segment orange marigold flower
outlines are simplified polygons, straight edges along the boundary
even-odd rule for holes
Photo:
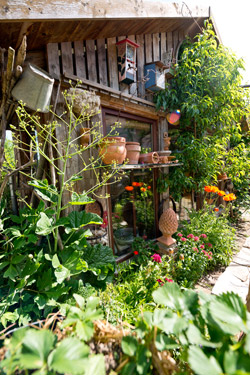
[[[205,186],[204,189],[206,192],[210,193],[211,191],[211,186]]]
[[[218,193],[219,196],[224,196],[227,194],[223,191],[219,190]]]
[[[211,186],[211,192],[216,193],[220,192],[219,191],[218,187],[214,186]]]
[[[219,210],[218,206],[217,208],[216,206],[214,209],[215,212],[218,212]]]
[[[133,191],[134,187],[133,189],[133,186],[127,186],[126,185],[125,190],[129,191]]]
[[[140,190],[143,192],[147,191],[145,190],[147,189],[143,187],[142,186]]]
[[[133,182],[132,185],[132,186],[137,187],[138,185],[138,183],[137,182]]]
[[[236,196],[232,193],[230,194],[228,194],[223,197],[223,200],[228,201],[232,201],[236,199]]]
[[[143,186],[143,182],[141,182],[137,183],[137,185],[138,187],[142,187]]]

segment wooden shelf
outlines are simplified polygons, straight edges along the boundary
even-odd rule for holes
[[[165,167],[163,168],[169,167],[180,166],[184,164],[180,163],[173,163],[155,164],[151,163],[149,164],[132,164],[118,165],[117,169],[125,170],[134,169],[151,169]]]

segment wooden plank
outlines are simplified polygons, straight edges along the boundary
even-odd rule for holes
[[[47,55],[47,65],[49,74],[54,78],[59,79],[60,77],[60,67],[59,56],[58,43],[50,43],[46,45]]]
[[[173,34],[173,45],[174,51],[173,51],[174,53],[174,57],[176,54],[176,52],[179,41],[178,31],[174,31]]]
[[[138,82],[137,70],[135,72],[135,83],[132,83],[129,87],[129,93],[135,96],[137,96],[137,80]],[[128,35],[128,39],[129,39],[134,42],[136,42],[136,40],[135,35]],[[138,48],[140,48],[139,46],[136,50],[136,55],[135,62],[136,70],[137,68],[137,58]]]
[[[189,16],[189,12],[184,9],[184,15],[183,17],[182,4],[170,3],[165,0],[157,0],[152,7],[152,1],[140,1],[138,7],[138,0],[122,0],[122,4],[120,0],[105,1],[95,0],[81,2],[78,0],[45,0],[38,0],[34,1],[26,0],[2,0],[0,10],[0,19],[5,21],[9,19],[16,20],[48,20],[53,19],[57,20],[78,19],[105,19],[112,18],[116,19],[123,18],[150,18],[163,17],[167,18],[172,17],[181,18]],[[209,6],[198,7],[194,5],[189,7],[192,17],[204,17],[209,18]]]
[[[181,42],[185,39],[184,31],[183,30],[179,30],[178,38],[179,37],[178,39],[180,43]]]
[[[107,86],[108,86],[107,66],[106,44],[104,38],[100,39],[97,39],[97,56],[98,60],[99,78],[99,83],[104,85]]]
[[[119,97],[123,97],[126,100],[133,100],[139,103],[153,107],[155,107],[154,103],[137,97],[133,97],[132,95],[124,93],[122,93],[118,90],[113,88],[107,87],[98,83],[92,82],[86,79],[81,78],[83,77],[78,77],[72,74],[65,73],[64,76],[66,79],[74,81],[81,80],[82,82],[83,83],[79,86],[84,86],[84,88],[88,88],[88,87],[96,89],[102,91],[107,92],[111,95],[116,95],[119,99]]]
[[[173,39],[172,32],[168,32],[167,35],[167,51],[171,51],[171,50],[173,47]],[[175,61],[174,62],[175,64]]]
[[[154,35],[153,33],[153,61],[159,61],[160,59],[160,50],[159,46],[160,48],[159,41],[160,43],[159,37],[159,33],[155,33]]]
[[[97,71],[96,60],[95,41],[93,40],[86,40],[86,50],[87,68],[87,75],[89,80],[95,82],[97,82]]]
[[[76,70],[76,75],[82,77],[82,78],[86,78],[86,65],[84,49],[83,41],[75,41],[74,44],[74,51]]]
[[[145,90],[144,71],[145,58],[144,49],[144,44],[145,44],[143,35],[137,35],[136,37],[136,41],[140,46],[137,51],[137,68],[138,88],[138,96],[141,96],[139,97],[144,98],[145,94]]]
[[[119,90],[118,76],[117,54],[116,39],[115,37],[113,38],[109,38],[107,39],[108,59],[108,68],[109,86],[112,88]]]
[[[165,53],[167,49],[167,45],[166,34],[167,33],[163,32],[160,35],[160,59],[162,58],[164,53]]]
[[[71,42],[62,42],[61,45],[61,50],[62,64],[62,68],[63,74],[67,73],[65,72],[73,74],[74,72],[73,64],[72,47]]]
[[[152,46],[152,34],[146,34],[145,37],[145,62],[148,63],[152,62],[153,60],[153,55],[152,51],[153,53]]]

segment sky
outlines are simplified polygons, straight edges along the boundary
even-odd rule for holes
[[[212,13],[223,44],[231,49],[235,53],[238,58],[244,58],[245,64],[246,72],[243,72],[243,84],[250,84],[250,45],[249,41],[250,37],[250,0],[235,0],[237,1],[229,0],[185,0],[186,5],[206,5],[211,6]]]

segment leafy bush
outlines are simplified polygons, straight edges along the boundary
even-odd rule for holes
[[[67,306],[68,310],[66,319],[58,326],[56,331],[54,332],[45,328],[39,330],[22,328],[14,332],[10,340],[6,338],[5,343],[7,350],[5,358],[0,364],[2,370],[1,374],[12,375],[18,369],[18,374],[24,374],[34,373],[44,375],[48,374],[52,375],[68,373],[74,375],[93,375],[91,374],[105,375],[105,369],[104,358],[101,354],[95,355],[90,355],[90,350],[86,342],[93,336],[94,330],[93,321],[101,318],[102,314],[97,308],[99,301],[97,298],[89,298],[85,301],[80,295],[73,295],[79,307],[73,307]],[[70,331],[67,332],[67,327],[71,327]]]
[[[146,375],[166,373],[163,369],[169,374],[187,374],[194,373],[198,375],[219,375],[223,374],[232,375],[240,374],[245,375],[249,374],[250,362],[250,328],[250,316],[240,297],[231,292],[220,296],[208,295],[201,292],[199,294],[192,290],[183,290],[175,283],[168,283],[156,290],[153,294],[154,302],[164,308],[157,308],[152,312],[145,311],[142,318],[137,322],[135,332],[130,336],[124,337],[122,341],[122,347],[124,354],[124,360],[119,369],[122,375],[132,374],[137,375]],[[245,335],[238,342],[236,334],[242,331]]]
[[[109,247],[100,245],[91,246],[87,244],[86,238],[89,234],[89,230],[83,230],[84,226],[91,222],[103,222],[98,216],[90,213],[72,211],[69,216],[59,220],[57,224],[53,224],[53,210],[46,207],[41,200],[37,209],[26,208],[20,211],[20,216],[11,215],[12,225],[5,227],[6,221],[2,221],[2,226],[0,230],[0,241],[1,245],[0,256],[0,268],[1,272],[0,281],[0,322],[5,326],[8,321],[14,322],[18,320],[19,325],[26,324],[31,320],[38,319],[45,316],[62,303],[68,300],[74,292],[79,292],[83,287],[84,283],[101,286],[112,280],[115,267],[115,260],[112,251]],[[58,253],[54,253],[50,244],[50,236],[54,226],[61,224],[65,225],[65,233],[62,238],[64,250]]]
[[[180,285],[187,287],[191,287],[201,278],[204,273],[210,266],[212,262],[213,258],[212,248],[212,244],[208,242],[208,237],[204,232],[199,236],[194,235],[193,233],[189,233],[186,238],[181,233],[177,233],[177,251],[174,258],[171,261],[171,271],[174,278],[176,282]]]
[[[145,261],[138,266],[136,255],[135,259],[128,264],[119,265],[117,278],[115,284],[108,284],[106,289],[100,296],[105,314],[107,318],[110,322],[114,323],[120,320],[124,320],[133,324],[140,314],[143,308],[151,306],[152,310],[155,306],[152,299],[152,292],[158,288],[160,284],[163,284],[166,278],[170,277],[169,269],[170,267],[167,257],[156,254],[148,257],[146,263]]]
[[[198,236],[204,233],[207,237],[206,242],[212,245],[211,249],[213,257],[211,263],[210,261],[211,266],[224,265],[228,265],[232,257],[233,251],[235,247],[235,230],[228,221],[226,212],[219,215],[210,208],[209,206],[205,205],[204,208],[198,211],[194,210],[188,211],[190,222],[182,222],[183,227],[182,232],[185,237],[190,233],[194,233]]]

